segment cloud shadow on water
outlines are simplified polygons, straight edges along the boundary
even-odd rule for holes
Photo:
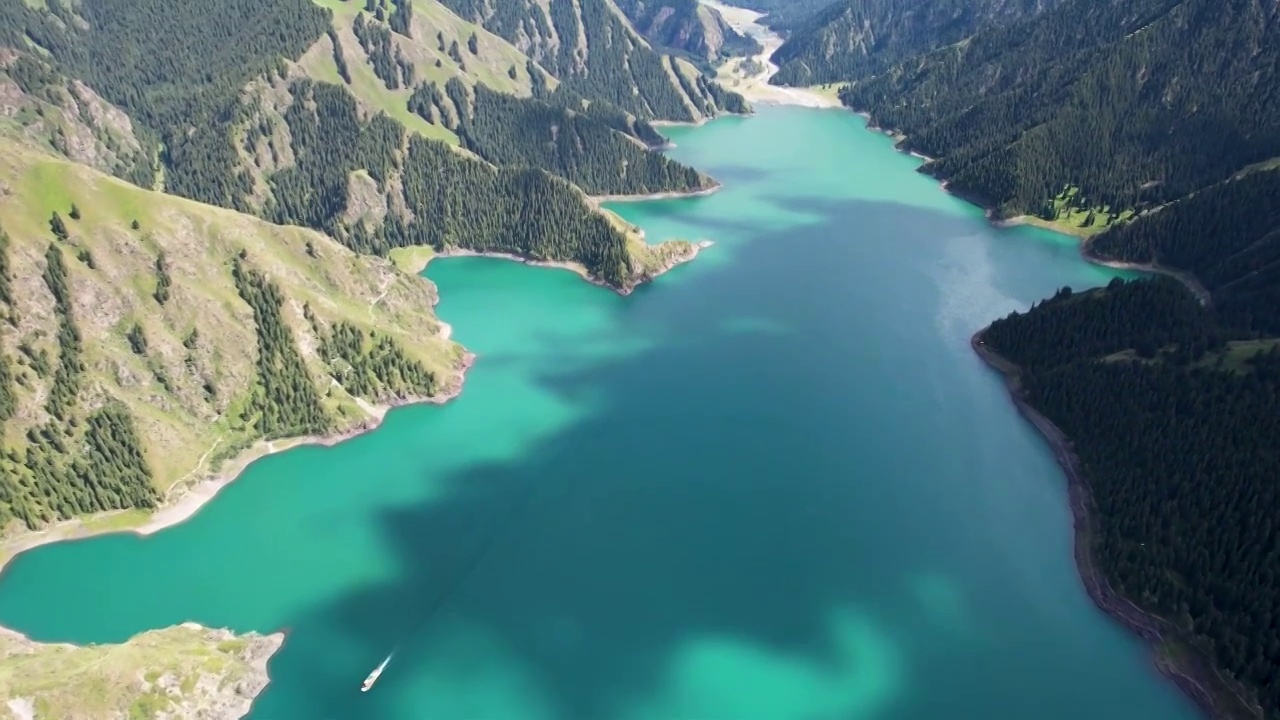
[[[876,276],[921,273],[905,252],[918,252],[957,230],[957,218],[912,207],[854,201],[817,201],[796,206],[826,221],[802,228],[771,228],[723,219],[702,224],[733,239],[722,246],[733,258],[684,281],[662,282],[631,297],[611,332],[651,340],[642,351],[566,368],[542,367],[531,380],[559,397],[576,398],[588,387],[585,414],[514,462],[479,464],[451,474],[445,499],[387,511],[378,521],[402,571],[394,581],[354,589],[313,607],[273,665],[273,684],[251,718],[272,720],[275,707],[311,719],[433,717],[456,719],[803,720],[924,717],[910,686],[916,658],[942,634],[961,644],[972,640],[961,583],[944,572],[878,560],[882,549],[867,541],[896,522],[890,509],[880,518],[852,520],[860,504],[909,507],[919,486],[907,481],[922,460],[900,457],[917,439],[894,438],[894,406],[857,407],[857,391],[832,392],[851,375],[890,371],[880,382],[919,373],[930,360],[907,357],[867,360],[867,342],[846,339],[855,315],[875,316],[882,298],[849,291]],[[897,322],[929,323],[940,301],[938,287],[918,278],[909,282],[920,305]],[[397,658],[373,693],[355,692],[363,673],[398,645]],[[880,476],[873,469],[895,465],[903,477]],[[864,437],[872,449],[851,450],[850,437]],[[937,338],[922,340],[915,349],[936,351]],[[483,382],[483,357],[471,382]]]

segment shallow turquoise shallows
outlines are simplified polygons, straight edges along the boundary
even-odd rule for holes
[[[757,116],[670,130],[676,158],[710,172],[725,188],[709,197],[614,206],[655,240],[674,236],[717,243],[698,258],[625,299],[564,272],[478,258],[439,261],[428,270],[443,299],[437,310],[479,359],[454,403],[395,410],[380,430],[332,448],[303,448],[261,460],[191,521],[147,539],[121,535],[44,547],[17,558],[0,582],[0,622],[44,641],[110,642],[181,621],[289,634],[251,720],[844,720],[1183,720],[1196,713],[1152,668],[1150,653],[1092,606],[1075,575],[1064,479],[1039,435],[1017,415],[1000,382],[967,348],[974,330],[1063,286],[1104,284],[1114,273],[1081,262],[1074,242],[1038,229],[993,230],[979,210],[947,195],[859,117],[839,111],[764,107]],[[394,649],[394,658],[371,693],[358,692],[367,673]]]

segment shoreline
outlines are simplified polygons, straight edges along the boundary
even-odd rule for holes
[[[536,260],[511,253],[479,251],[456,249],[435,253],[423,263],[420,273],[433,261],[440,258],[463,257],[478,257],[507,260],[535,267],[559,269],[571,271],[590,284],[610,290],[624,297],[628,296],[638,287],[683,264],[693,260],[704,249],[713,245],[712,241],[704,240],[697,242],[690,242],[691,249],[687,252],[672,256],[655,272],[638,275],[621,287],[611,285],[600,279],[593,276],[579,263],[567,261],[550,261]],[[673,199],[664,197],[655,199]]]
[[[717,181],[713,181],[714,185],[696,190],[684,191],[672,191],[635,195],[630,194],[610,195],[596,195],[588,196],[588,199],[598,207],[603,203],[621,203],[642,202],[691,198],[708,196],[722,190],[723,184]]]
[[[1034,227],[1070,237],[1078,241],[1080,255],[1087,263],[1118,270],[1127,270],[1167,276],[1177,280],[1193,294],[1201,305],[1208,307],[1212,305],[1212,295],[1194,275],[1188,272],[1151,263],[1137,263],[1115,260],[1093,253],[1092,242],[1096,236],[1085,237],[1051,225],[1038,222],[1030,216],[1021,215],[1005,219],[996,219],[992,217],[990,209],[973,200],[956,193],[951,194],[984,209],[991,224],[998,228],[1010,228],[1022,226]]]
[[[638,287],[649,282],[679,266],[695,259],[701,251],[715,245],[714,241],[708,240],[695,241],[687,241],[690,247],[687,251],[667,257],[663,263],[653,271],[637,276],[636,281],[622,289],[616,290],[624,297],[629,295]]]
[[[304,446],[331,447],[377,428],[392,409],[422,404],[442,404],[458,396],[461,392],[466,375],[476,356],[468,351],[464,353],[457,367],[457,379],[440,393],[428,398],[409,398],[391,403],[372,406],[373,412],[363,421],[350,428],[326,435],[314,435],[257,441],[201,480],[189,485],[172,487],[168,492],[171,497],[154,510],[144,523],[132,528],[90,528],[85,522],[122,512],[111,511],[63,521],[43,529],[19,534],[0,544],[0,576],[19,555],[45,545],[112,534],[127,533],[145,537],[182,523],[194,516],[222,490],[237,480],[254,462],[271,455]],[[17,632],[0,625],[0,631]]]
[[[1091,542],[1092,498],[1070,441],[1055,424],[1030,405],[1022,393],[1018,378],[1021,369],[981,343],[985,327],[971,337],[970,346],[986,365],[1004,378],[1008,394],[1022,416],[1034,426],[1049,445],[1068,482],[1068,499],[1073,525],[1073,553],[1080,579],[1094,605],[1107,616],[1144,641],[1153,653],[1153,665],[1202,711],[1212,718],[1222,720],[1260,720],[1262,712],[1248,703],[1226,682],[1198,648],[1181,640],[1176,627],[1167,620],[1144,610],[1114,591],[1104,574],[1095,565]],[[1168,275],[1180,281],[1204,305],[1211,304],[1211,295],[1192,274],[1152,264],[1127,263],[1097,256],[1091,251],[1092,240],[1056,227],[1036,226],[1075,239],[1082,259],[1098,266]],[[980,199],[952,189],[947,179],[939,179],[940,190],[983,210],[989,224],[999,229],[1032,224],[1025,215],[1006,219],[996,219],[992,209]],[[884,133],[893,140],[895,151],[923,160],[918,172],[935,158],[902,147],[907,135],[897,129],[883,128],[876,124],[868,111],[853,111],[867,119],[866,130]],[[1186,657],[1172,658],[1166,650],[1167,636],[1191,652]]]
[[[1072,516],[1073,534],[1073,553],[1079,578],[1094,605],[1107,616],[1141,638],[1153,653],[1153,666],[1209,717],[1225,720],[1256,720],[1262,717],[1260,712],[1240,696],[1202,656],[1199,649],[1182,639],[1176,627],[1166,619],[1144,610],[1114,590],[1102,571],[1097,568],[1093,552],[1093,498],[1070,440],[1055,424],[1031,405],[1021,390],[1019,367],[983,343],[984,327],[971,337],[970,346],[983,362],[1002,376],[1010,398],[1024,418],[1034,426],[1049,445],[1067,480],[1069,505]],[[1173,658],[1167,650],[1170,643],[1191,651],[1186,657]]]
[[[690,121],[666,120],[653,120],[647,122],[653,128],[672,127],[699,127],[719,117],[736,115],[736,113],[726,113],[723,115],[716,115],[704,116],[698,120]],[[668,149],[676,146],[668,140],[667,144],[658,148],[650,148],[653,149]]]
[[[1212,295],[1194,275],[1188,272],[1151,263],[1135,263],[1108,259],[1092,252],[1093,236],[1084,236],[1050,224],[1035,222],[1031,216],[1022,215],[1001,219],[995,218],[993,209],[979,198],[952,189],[948,180],[939,179],[939,189],[982,210],[991,226],[998,228],[1010,228],[1022,226],[1034,227],[1075,239],[1078,243],[1081,257],[1091,264],[1118,270],[1128,270],[1168,276],[1177,280],[1193,294],[1203,306],[1212,306]],[[882,133],[893,139],[895,151],[924,161],[917,172],[921,172],[924,166],[936,160],[931,157],[903,147],[906,136],[901,131],[876,125],[868,111],[853,111],[867,120],[866,130]]]
[[[1212,305],[1212,298],[1211,294],[1194,275],[1188,272],[1166,267],[1153,263],[1135,263],[1113,260],[1097,255],[1092,251],[1092,238],[1086,238],[1081,243],[1080,251],[1083,258],[1090,263],[1114,269],[1127,270],[1132,270],[1168,276],[1180,281],[1197,299],[1201,305],[1208,307]]]
[[[178,484],[168,490],[169,497],[149,515],[145,522],[135,527],[93,529],[85,523],[128,511],[115,510],[62,521],[39,530],[23,532],[0,542],[0,575],[16,557],[32,549],[59,542],[84,539],[109,534],[128,533],[146,537],[190,519],[223,490],[237,480],[253,463],[266,457],[292,449],[307,446],[331,447],[377,429],[392,410],[416,405],[445,403],[461,395],[467,372],[473,365],[477,355],[465,350],[456,367],[456,380],[435,396],[407,398],[390,403],[368,406],[369,415],[362,421],[347,429],[324,435],[309,435],[257,441],[200,480],[190,484]],[[423,262],[419,274],[435,259],[453,257],[485,257],[515,261],[531,266],[569,270],[591,283],[626,296],[639,286],[678,266],[694,259],[700,251],[715,244],[707,240],[690,243],[691,250],[670,257],[657,271],[639,276],[623,287],[615,287],[589,274],[584,266],[574,262],[535,260],[510,253],[476,251],[456,249],[435,253]],[[625,196],[639,201],[672,199],[689,195],[662,193],[651,196]],[[448,323],[439,320],[442,338],[449,339],[452,328]],[[692,194],[705,195],[720,189],[718,185]],[[1,626],[0,632],[17,632]]]

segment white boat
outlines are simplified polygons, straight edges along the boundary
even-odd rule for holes
[[[389,655],[381,664],[374,669],[364,681],[361,688],[361,692],[366,692],[371,689],[391,659]]]

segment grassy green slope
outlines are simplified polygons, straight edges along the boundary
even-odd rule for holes
[[[391,37],[396,46],[412,64],[418,81],[442,85],[454,76],[470,85],[481,83],[497,91],[525,97],[531,94],[531,84],[527,68],[528,58],[504,39],[475,24],[461,19],[435,0],[417,0],[413,5],[411,38],[394,32]],[[333,13],[333,24],[352,77],[349,89],[368,109],[384,112],[410,129],[425,136],[457,144],[458,137],[446,128],[429,123],[406,109],[412,88],[389,89],[375,74],[353,30],[354,19],[362,10],[363,4],[341,0],[315,0]],[[329,37],[322,37],[298,62],[307,76],[320,81],[342,84],[333,54],[333,46]],[[454,41],[464,53],[462,67],[447,51]],[[475,34],[477,51],[473,55],[468,48],[468,39]],[[553,89],[559,82],[550,76],[547,85]],[[445,50],[439,49],[442,37]]]
[[[63,720],[103,720],[107,718],[135,718],[172,717],[240,717],[248,711],[252,695],[266,683],[265,662],[280,646],[281,636],[262,637],[253,633],[239,638],[224,630],[208,630],[191,624],[143,633],[122,644],[81,647],[65,644],[39,644],[0,629],[0,697],[17,717],[47,718]],[[242,685],[248,694],[237,692]]]
[[[343,427],[365,423],[369,414],[343,388],[333,385],[315,352],[317,341],[301,313],[304,302],[324,321],[344,321],[397,338],[407,353],[444,378],[451,375],[461,349],[439,336],[441,326],[427,310],[434,301],[434,288],[379,259],[355,255],[321,234],[293,227],[279,227],[236,213],[141,189],[87,168],[0,142],[0,181],[10,188],[0,207],[9,241],[17,323],[5,331],[3,348],[17,377],[18,413],[4,425],[6,446],[18,445],[26,430],[48,419],[42,402],[48,382],[18,348],[19,342],[57,356],[52,298],[41,280],[51,235],[47,221],[54,210],[66,217],[73,202],[80,210],[81,220],[67,220],[70,239],[61,244],[70,272],[75,318],[86,341],[83,401],[92,406],[112,399],[122,401],[132,413],[159,490],[215,470],[216,461],[244,448],[259,435],[246,401],[256,380],[254,321],[249,307],[239,298],[230,273],[230,258],[243,247],[251,263],[278,284],[288,300],[284,312],[325,403]],[[152,296],[157,284],[155,264],[159,251],[165,252],[173,281],[170,300],[161,306]],[[149,349],[144,357],[132,352],[125,334],[136,324],[143,328]],[[182,344],[194,328],[199,334],[198,346],[190,351]],[[94,267],[75,259],[82,250],[90,254]],[[215,398],[206,397],[205,382],[216,388]]]

